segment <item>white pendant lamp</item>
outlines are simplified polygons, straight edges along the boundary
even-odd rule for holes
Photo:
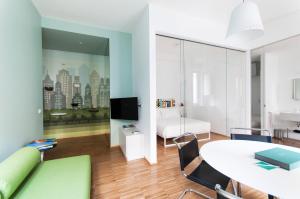
[[[243,41],[247,41],[255,39],[263,35],[264,33],[264,29],[259,10],[257,6],[254,2],[248,0],[244,2],[244,1],[240,4],[232,11],[229,25],[226,38],[229,40]]]

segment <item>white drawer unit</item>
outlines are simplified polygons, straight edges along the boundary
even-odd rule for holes
[[[140,132],[132,133],[135,132],[135,129],[131,128],[125,128],[121,127],[119,133],[119,141],[121,149],[123,153],[127,160],[128,161],[137,159],[144,158],[144,137],[143,133]]]

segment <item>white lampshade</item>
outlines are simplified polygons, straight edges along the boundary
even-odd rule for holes
[[[227,33],[227,39],[232,40],[247,41],[252,40],[261,36],[264,34],[264,29],[259,10],[257,6],[254,2],[250,1],[246,1],[238,5],[233,11],[231,15],[230,21]]]

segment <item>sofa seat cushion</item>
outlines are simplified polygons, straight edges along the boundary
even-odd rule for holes
[[[69,199],[90,199],[91,175],[91,163],[90,158],[87,154],[82,156],[78,156],[72,157],[53,160],[45,161],[41,163],[27,180],[18,190],[13,196],[12,198],[19,199],[52,199],[56,198]]]

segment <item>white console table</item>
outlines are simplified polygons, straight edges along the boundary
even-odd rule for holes
[[[135,129],[131,128],[125,128],[121,127],[119,131],[119,141],[121,149],[123,153],[127,160],[128,161],[137,159],[144,158],[144,137],[143,133],[140,132],[136,133],[131,133],[135,131]]]

